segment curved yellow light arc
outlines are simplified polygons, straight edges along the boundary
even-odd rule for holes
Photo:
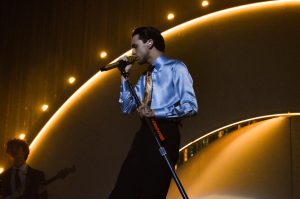
[[[238,14],[244,12],[254,10],[258,8],[273,8],[284,5],[298,5],[300,4],[300,0],[277,0],[275,1],[268,1],[256,3],[249,4],[235,7],[222,10],[211,13],[191,20],[179,25],[172,28],[164,32],[163,33],[164,36],[172,36],[172,33],[176,33],[177,31],[190,28],[191,26],[209,19],[213,19],[217,17],[224,17],[228,15]]]
[[[99,72],[96,74],[91,78],[84,84],[61,106],[50,119],[44,126],[35,138],[31,143],[29,147],[30,147],[30,150],[34,150],[37,146],[39,141],[40,142],[44,137],[47,129],[61,118],[64,112],[65,111],[69,108],[70,108],[77,98],[84,94],[92,84],[94,80],[98,78],[101,74],[101,72]]]
[[[284,113],[280,114],[276,114],[261,116],[248,119],[240,121],[224,126],[206,134],[187,144],[180,149],[180,151],[181,151],[198,141],[208,136],[217,132],[233,126],[234,126],[247,122],[263,119],[273,118],[278,117],[285,117],[296,116],[300,116],[300,113]]]
[[[165,38],[170,37],[175,33],[180,30],[186,29],[191,27],[191,25],[195,25],[197,23],[202,22],[208,19],[211,19],[215,17],[222,17],[226,15],[240,12],[244,12],[254,8],[270,6],[279,6],[285,4],[300,4],[299,0],[280,0],[276,1],[270,1],[251,4],[240,6],[219,11],[197,18],[184,23],[168,30],[162,33]],[[38,147],[38,144],[45,138],[47,130],[50,126],[55,124],[62,116],[64,112],[74,104],[76,100],[85,93],[92,87],[94,81],[100,77],[100,74],[102,79],[103,75],[109,72],[104,73],[98,72],[77,90],[54,114],[41,130],[35,138],[30,145],[30,149],[33,150]],[[111,62],[118,60],[122,56],[131,54],[131,49],[116,59]]]

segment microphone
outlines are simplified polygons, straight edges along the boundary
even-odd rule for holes
[[[127,59],[128,57],[128,61],[120,60],[116,62],[109,64],[100,68],[100,71],[107,71],[113,69],[117,67],[125,67],[130,64],[132,64],[136,61],[136,57],[132,56],[128,56]]]

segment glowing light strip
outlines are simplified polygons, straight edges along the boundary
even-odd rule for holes
[[[189,143],[180,149],[180,151],[181,151],[198,141],[215,133],[224,129],[240,124],[251,121],[262,119],[272,118],[276,117],[291,116],[300,116],[300,113],[283,113],[281,114],[277,114],[262,116],[257,117],[244,120],[227,125],[217,129],[200,137],[197,139]]]
[[[214,12],[197,18],[191,20],[172,28],[168,30],[163,32],[163,35],[165,35],[169,34],[174,31],[178,31],[179,29],[186,28],[186,27],[196,23],[197,22],[210,18],[211,18],[222,15],[227,14],[245,9],[251,9],[260,7],[265,6],[274,6],[289,3],[300,3],[300,0],[277,0],[275,1],[268,1],[256,3],[249,4],[235,7],[226,9],[219,11]]]
[[[258,7],[268,5],[277,5],[285,3],[295,3],[295,2],[299,3],[300,1],[298,0],[279,0],[275,1],[269,1],[251,4],[249,4],[232,8],[226,9],[209,14],[202,16],[186,22],[168,30],[163,32],[162,35],[166,37],[167,36],[172,33],[177,31],[180,29],[187,27],[200,21],[204,21],[204,20],[215,16],[219,16],[226,13],[229,14],[230,12],[250,8]],[[55,113],[49,120],[41,130],[35,138],[30,145],[30,149],[32,149],[37,143],[39,139],[43,136],[46,131],[46,130],[50,125],[53,122],[63,113],[64,108],[66,108],[70,102],[80,95],[80,93],[90,86],[94,80],[98,78],[98,76],[103,72],[98,72],[77,90]],[[131,50],[129,50],[111,62],[111,63],[116,61],[122,56],[131,54]]]

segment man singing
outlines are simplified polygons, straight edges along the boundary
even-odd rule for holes
[[[137,110],[141,118],[141,126],[136,134],[128,155],[123,164],[115,186],[109,198],[114,199],[128,198],[129,199],[165,199],[168,191],[172,175],[164,159],[159,152],[157,144],[150,130],[145,121],[145,117],[154,117],[165,139],[164,146],[174,167],[178,159],[180,142],[179,123],[184,117],[195,115],[197,111],[197,103],[193,87],[193,82],[187,68],[181,61],[170,59],[164,55],[165,43],[160,31],[152,27],[139,27],[133,31],[131,40],[132,54],[135,57],[138,64],[148,64],[148,69],[139,79],[135,87],[137,95],[142,103],[138,108],[133,96],[131,94],[123,76],[121,78],[121,89],[119,102],[123,113],[129,114]],[[127,65],[125,71],[128,73],[132,65]],[[122,60],[127,61],[127,57],[123,57]]]

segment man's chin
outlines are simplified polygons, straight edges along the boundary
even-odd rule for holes
[[[139,65],[142,65],[146,63],[146,61],[141,59],[138,59],[137,62]]]

